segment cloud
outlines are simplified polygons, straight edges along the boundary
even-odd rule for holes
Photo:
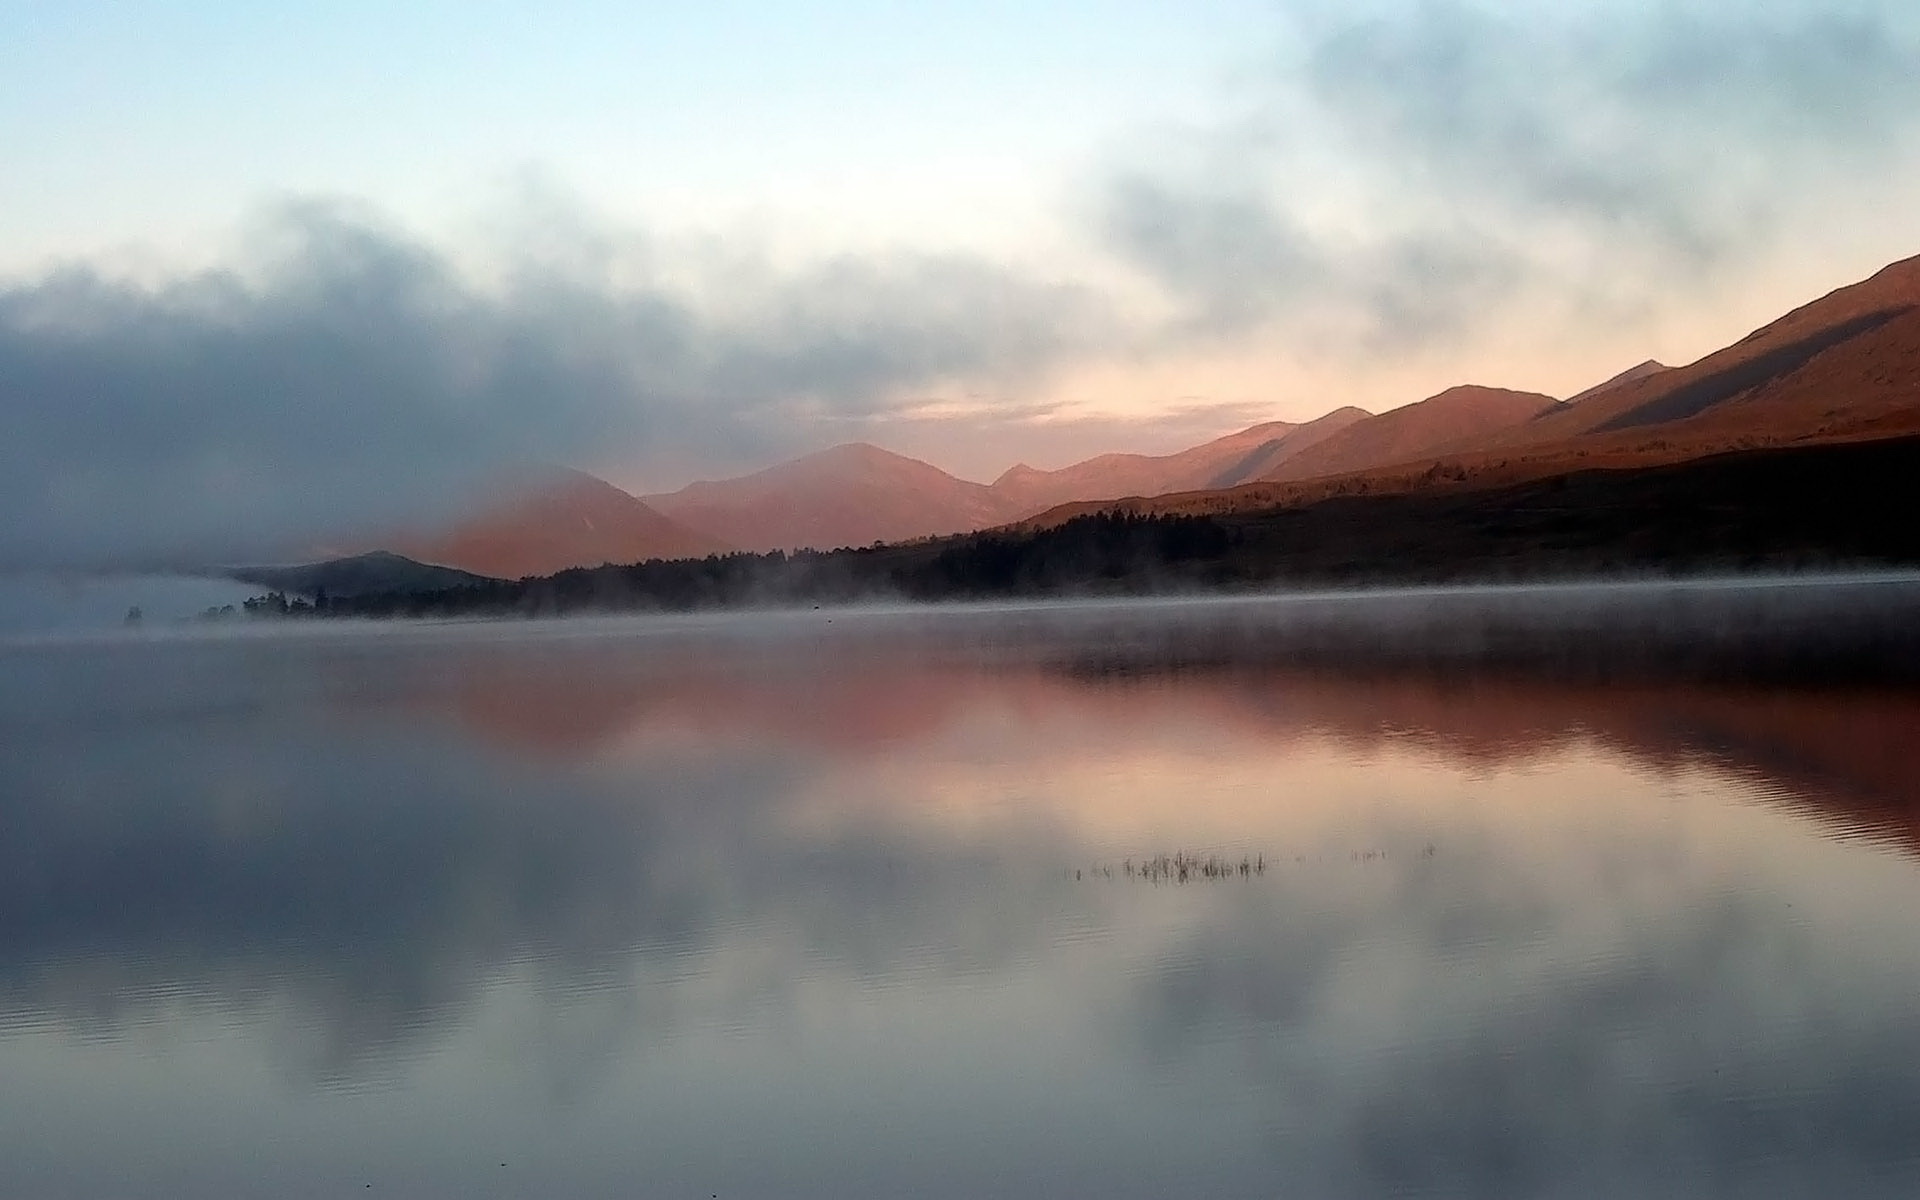
[[[1542,299],[1575,311],[1630,313],[1767,256],[1790,231],[1802,237],[1818,214],[1884,212],[1890,163],[1904,162],[1920,133],[1920,35],[1894,6],[1593,6],[1545,9],[1444,2],[1292,8],[1289,37],[1238,114],[1113,174],[1092,203],[1094,220],[1112,250],[1181,300],[1180,332],[1228,338],[1271,327],[1303,347],[1334,338],[1334,350],[1407,349],[1470,338]]]
[[[588,229],[559,232],[545,245],[510,251],[488,278],[460,267],[444,252],[342,205],[297,204],[260,223],[240,263],[142,287],[80,265],[0,292],[0,565],[161,556],[231,557],[297,549],[303,541],[456,511],[505,471],[531,463],[690,454],[718,461],[791,448],[809,415],[872,413],[902,389],[955,379],[1022,380],[1099,337],[1106,317],[1084,292],[1018,277],[974,258],[906,255],[829,259],[784,273],[748,254],[723,263]]]

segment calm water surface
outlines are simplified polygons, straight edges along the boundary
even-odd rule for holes
[[[1507,641],[1454,608],[1352,599],[1305,611],[1263,602],[911,614],[883,613],[124,635],[0,646],[0,1194],[347,1196],[1915,1196],[1920,1188],[1920,691],[1896,683],[1608,669],[1590,625],[1672,612],[1625,593],[1535,597],[1532,635],[1567,644],[1537,662],[1482,652]],[[1176,853],[1233,863],[1230,878],[1140,879],[1128,867]],[[1448,653],[1316,654],[1344,627],[1355,646],[1406,637]]]

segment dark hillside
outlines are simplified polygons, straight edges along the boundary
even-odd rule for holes
[[[489,577],[453,568],[423,563],[385,550],[296,566],[233,567],[227,573],[231,578],[277,591],[311,597],[323,592],[331,597],[351,597],[383,594],[439,591],[495,582]]]
[[[1003,597],[1136,594],[1278,586],[1522,580],[1920,565],[1920,437],[1747,451],[1657,467],[1590,470],[1496,489],[1338,497],[1295,508],[1212,516],[1089,515],[1038,531],[987,532],[908,544],[829,552],[745,554],[574,570],[543,578],[480,584],[430,593],[371,595],[334,602],[329,613],[359,615],[529,614],[843,602],[879,598],[927,600]]]

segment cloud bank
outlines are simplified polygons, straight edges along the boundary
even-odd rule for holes
[[[1094,218],[1114,253],[1164,286],[1179,303],[1179,332],[1234,337],[1278,323],[1304,346],[1336,332],[1336,353],[1360,347],[1403,351],[1467,338],[1541,300],[1583,316],[1629,317],[1732,274],[1839,212],[1874,214],[1920,144],[1920,28],[1895,5],[1602,5],[1555,7],[1445,3],[1296,6],[1285,46],[1256,78],[1238,114],[1208,129],[1184,131],[1178,148],[1115,173],[1093,203]]]
[[[446,253],[338,206],[290,206],[263,224],[246,268],[219,268],[144,287],[81,266],[0,292],[0,505],[0,564],[277,553],[344,531],[456,511],[487,485],[530,463],[577,462],[615,446],[724,459],[791,447],[809,416],[870,414],[903,387],[961,376],[1019,379],[1098,337],[1099,309],[1075,289],[1019,278],[975,260],[937,256],[828,260],[786,275],[753,261],[712,264],[691,284],[672,257],[605,242],[606,259],[522,252],[485,280],[459,268]]]

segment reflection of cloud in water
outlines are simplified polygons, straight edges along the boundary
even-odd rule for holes
[[[1801,921],[1785,910],[1839,881],[1757,873],[1752,847],[1717,851],[1703,831],[1676,857],[1645,843],[1640,830],[1589,843],[1590,859],[1559,858],[1552,876],[1487,840],[1457,839],[1451,861],[1373,876],[1330,901],[1310,880],[1230,895],[1151,976],[1133,1017],[1160,1068],[1256,1088],[1266,1100],[1270,1134],[1302,1194],[1695,1195],[1707,1170],[1725,1194],[1895,1194],[1912,1183],[1912,1130],[1920,1112],[1919,1036],[1907,1018],[1920,960],[1898,913],[1825,912]],[[1882,888],[1884,899],[1911,899],[1911,888]]]
[[[1009,917],[973,894],[980,880],[1012,873],[1032,887],[1041,873],[1010,866],[1003,846],[928,844],[905,829],[833,828],[798,838],[778,816],[798,769],[776,752],[658,752],[639,770],[606,775],[553,772],[484,753],[420,727],[348,720],[283,699],[280,663],[242,680],[232,680],[164,720],[138,692],[92,728],[44,723],[0,755],[0,901],[0,1001],[19,1018],[50,1011],[80,1027],[109,1032],[180,992],[242,1011],[283,999],[283,990],[317,1022],[322,1045],[307,1048],[327,1072],[459,1018],[462,1006],[501,968],[532,960],[556,997],[631,973],[637,960],[697,961],[742,929],[772,921],[798,942],[794,953],[825,957],[859,973],[878,973],[916,953],[946,959],[949,969],[978,969],[998,963],[1034,921]],[[752,978],[755,989],[785,986],[793,963],[763,962]],[[1019,885],[992,893],[1012,909],[1029,902]],[[46,677],[48,712],[73,703]]]
[[[1758,796],[1911,843],[1920,704],[1911,692],[1589,680],[1406,664],[1358,675],[1170,652],[1141,638],[1032,657],[961,639],[817,643],[686,638],[485,640],[421,635],[34,651],[0,682],[0,1022],[116,1035],[180,998],[291,1031],[285,1052],[317,1075],[362,1078],[457,1031],[501,980],[529,980],[547,1015],[552,1070],[566,1087],[588,1086],[618,1052],[710,1022],[763,1025],[824,977],[912,1002],[974,978],[1042,980],[1116,1051],[1159,1080],[1222,1080],[1258,1095],[1274,1157],[1305,1194],[1412,1189],[1532,1196],[1579,1178],[1592,1194],[1692,1192],[1711,1163],[1731,1190],[1912,1181],[1903,1132],[1920,1112],[1905,1001],[1920,983],[1908,861],[1814,838],[1792,812],[1745,803]],[[1387,848],[1379,864],[1289,863],[1245,887],[1171,891],[1062,883],[1059,868],[1122,852],[1186,849],[1202,834],[1275,851]],[[1808,1177],[1780,1178],[1782,1146]]]

